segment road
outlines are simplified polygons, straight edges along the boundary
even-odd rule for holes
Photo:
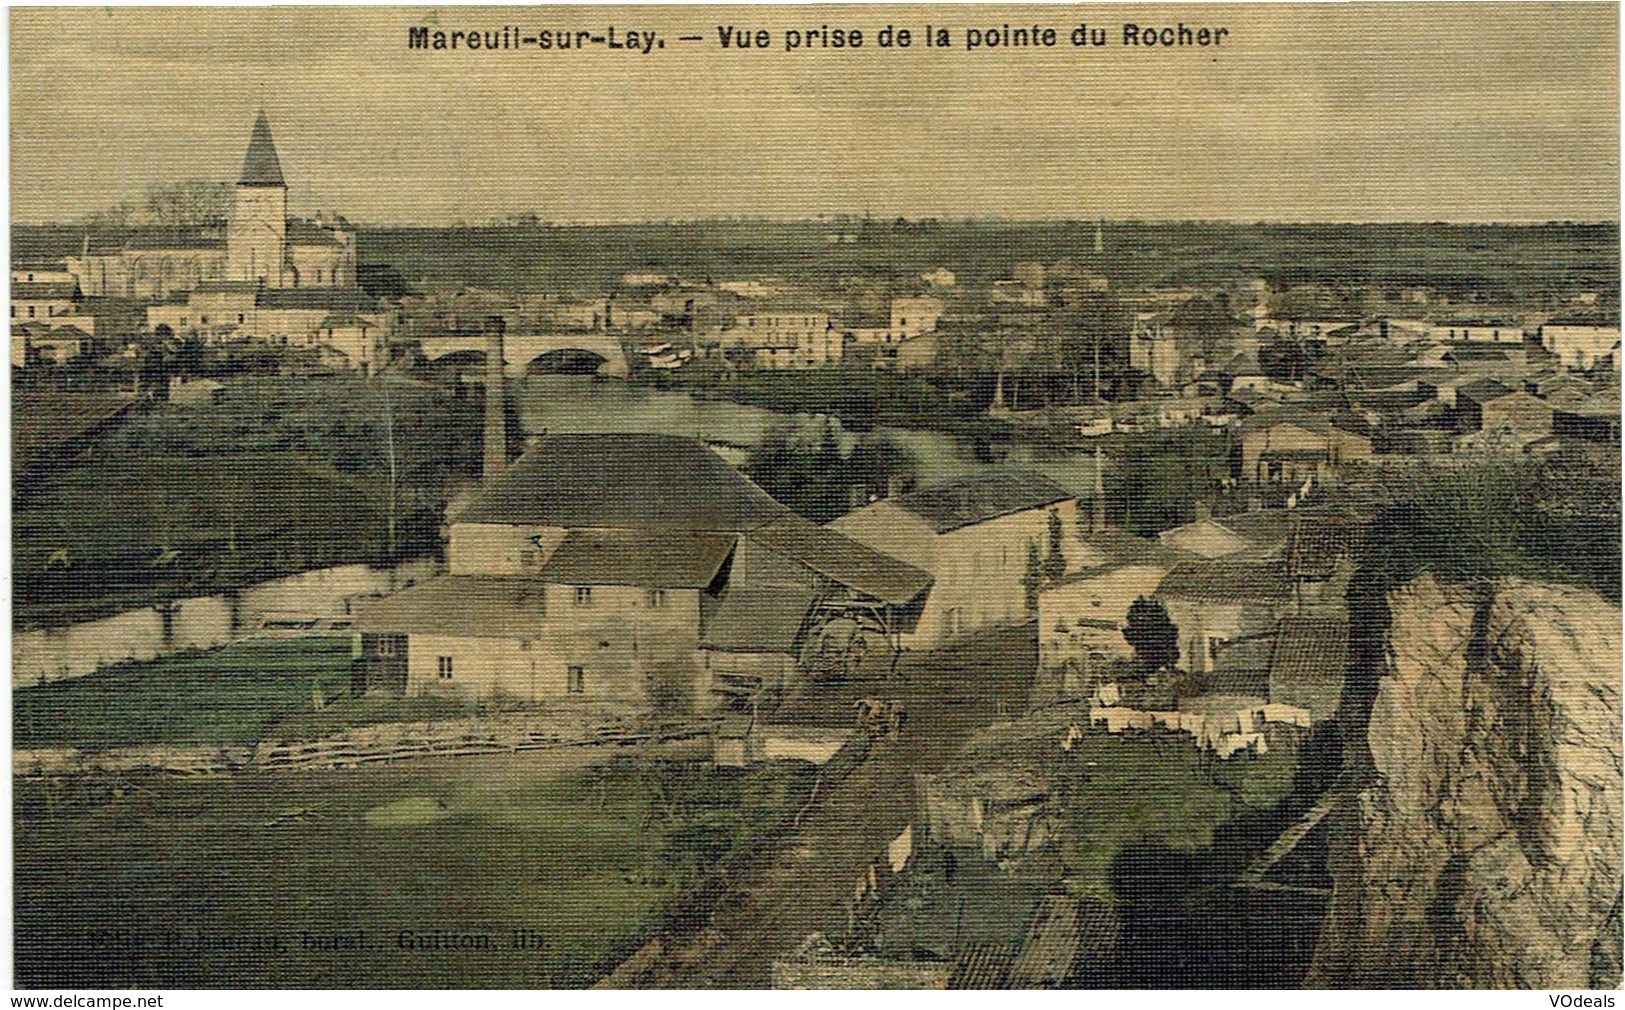
[[[916,818],[915,774],[940,771],[971,731],[999,719],[1001,710],[1018,714],[1025,701],[1036,661],[1035,627],[1030,625],[996,632],[961,646],[903,660],[906,683],[886,693],[905,698],[909,714],[902,738],[877,742],[866,761],[818,801],[792,836],[783,839],[737,879],[729,882],[704,925],[666,934],[599,984],[608,986],[757,988],[769,986],[771,962],[788,955],[813,931],[839,937],[848,930],[849,905],[858,875]],[[849,709],[849,698],[861,691],[831,687],[832,710]]]

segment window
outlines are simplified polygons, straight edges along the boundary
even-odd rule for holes
[[[648,590],[647,599],[647,605],[651,608],[662,608],[666,606],[666,591],[662,588],[652,588]]]
[[[36,307],[33,305],[29,305],[27,312],[29,318],[34,318],[36,311]]]
[[[584,693],[584,667],[579,665],[568,666],[567,675],[567,693],[578,694]]]
[[[534,643],[529,639],[520,639],[519,646],[520,651],[532,651]]]
[[[449,656],[439,656],[437,659],[437,670],[438,678],[442,680],[449,680],[453,679],[453,657]]]
[[[592,596],[592,588],[588,586],[577,586],[575,590],[574,600],[576,605],[581,606],[587,606],[591,604]]]
[[[396,655],[396,644],[393,636],[386,635],[380,637],[377,641],[377,654],[382,657],[392,657]]]
[[[535,566],[537,555],[535,551],[527,550],[520,553],[520,563],[522,567],[529,568]]]

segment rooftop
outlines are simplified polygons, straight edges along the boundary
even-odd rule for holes
[[[931,574],[876,551],[834,530],[819,526],[796,515],[788,514],[760,527],[750,534],[752,540],[777,553],[788,557],[837,583],[884,602],[899,605],[907,603],[925,591],[932,583]]]
[[[1071,497],[1063,488],[1042,476],[1020,472],[1009,472],[967,478],[889,499],[891,503],[925,520],[939,535],[1002,516],[1061,502]]]
[[[1174,567],[1158,586],[1155,594],[1160,597],[1173,597],[1224,602],[1272,602],[1284,599],[1290,594],[1285,564],[1276,560],[1262,561],[1215,560],[1183,562]]]
[[[563,434],[546,437],[497,477],[488,481],[456,521],[464,522],[551,526],[571,528],[748,532],[788,513],[788,509],[695,439],[661,434]]]
[[[265,112],[261,109],[254,122],[238,185],[261,187],[286,187]]]
[[[734,535],[677,531],[647,533],[612,530],[571,530],[542,567],[538,576],[548,582],[570,585],[617,585],[652,587],[703,588],[711,584],[736,544]]]
[[[702,629],[701,644],[703,648],[737,652],[767,652],[795,655],[799,652],[802,627],[813,600],[813,593],[809,588],[784,586],[764,587],[729,586]]]
[[[444,575],[374,601],[359,603],[354,627],[362,631],[394,633],[443,634],[463,637],[530,638],[538,634],[545,615],[544,582],[534,578]]]

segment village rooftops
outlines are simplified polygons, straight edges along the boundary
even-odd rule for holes
[[[1065,501],[1073,496],[1058,485],[1040,475],[1018,472],[970,477],[892,498],[891,503],[917,516],[929,524],[937,534],[945,534],[961,528],[1000,517]]]
[[[913,600],[931,586],[933,579],[929,573],[876,551],[836,531],[819,526],[796,515],[788,514],[760,527],[750,534],[750,539],[774,552],[790,558],[837,583],[886,603],[902,605]]]
[[[679,588],[704,588],[711,585],[736,544],[733,536],[726,534],[673,531],[650,533],[616,530],[571,530],[537,573],[545,582],[569,585],[612,585]]]
[[[562,434],[545,437],[499,475],[488,481],[455,522],[548,526],[583,529],[669,530],[749,532],[790,511],[696,439],[660,434]]]
[[[1290,590],[1285,563],[1279,561],[1214,560],[1186,562],[1176,565],[1158,586],[1155,596],[1226,602],[1276,602],[1288,598]]]
[[[428,634],[492,638],[532,638],[538,634],[545,615],[545,584],[540,578],[510,577],[444,575],[377,600],[359,603],[354,627],[365,632]]]

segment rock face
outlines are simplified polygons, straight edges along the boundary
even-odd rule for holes
[[[1373,776],[1335,815],[1329,848],[1334,891],[1307,985],[1331,986],[1588,988],[1620,985],[1621,819],[1621,611],[1593,592],[1513,580],[1472,588],[1445,587],[1425,575],[1387,597],[1390,619],[1386,660],[1377,679],[1367,732]]]

